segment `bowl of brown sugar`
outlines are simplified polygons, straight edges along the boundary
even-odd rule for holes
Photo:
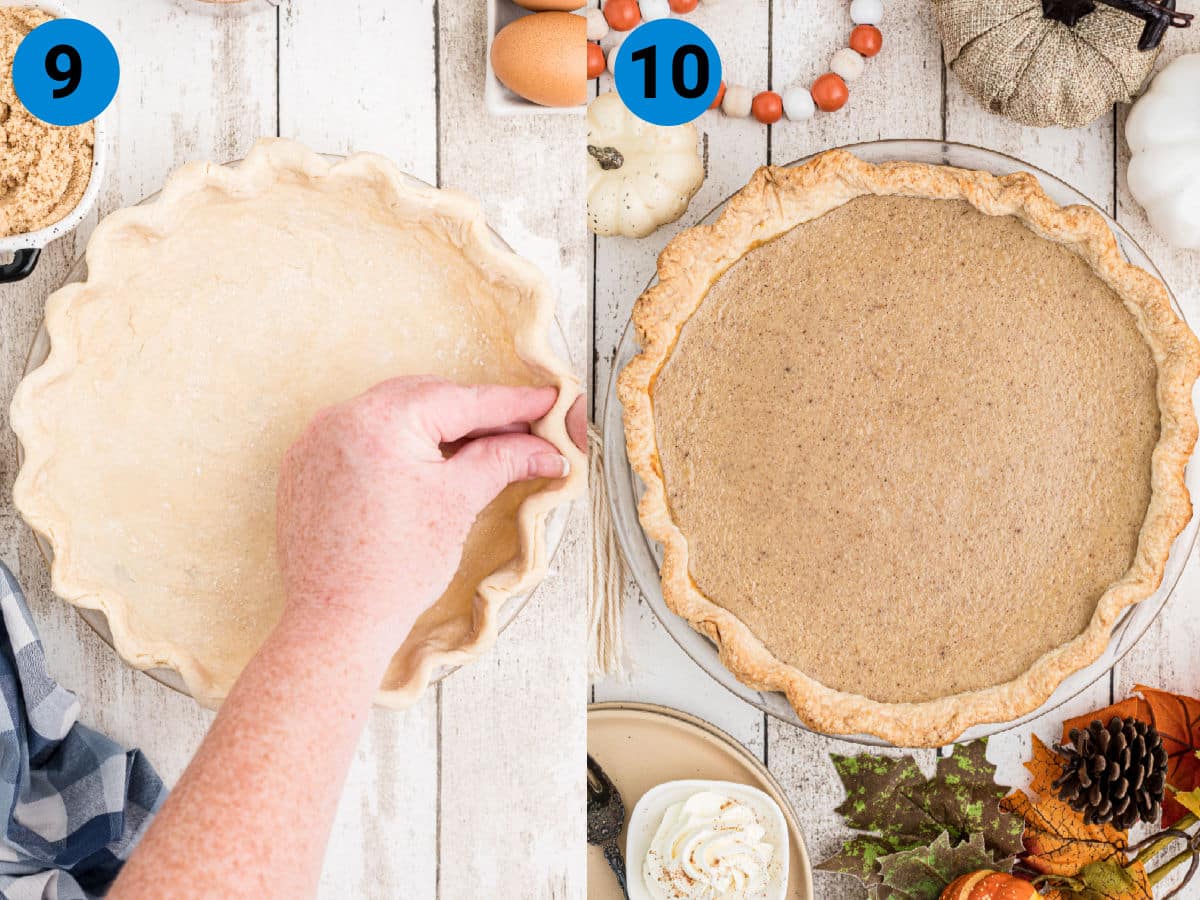
[[[58,3],[42,1],[12,6],[0,5],[0,284],[23,280],[35,270],[42,248],[71,231],[85,218],[96,202],[108,154],[102,117],[70,128],[53,125],[34,117],[17,98],[11,75],[14,55],[21,42],[33,29],[50,20],[71,15]]]

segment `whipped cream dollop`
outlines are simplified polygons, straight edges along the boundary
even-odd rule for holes
[[[766,831],[756,812],[749,804],[723,793],[704,790],[670,806],[656,831],[643,864],[645,886],[653,900],[757,900],[764,897],[770,878],[774,847],[763,839]]]

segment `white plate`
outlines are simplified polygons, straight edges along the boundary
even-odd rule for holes
[[[487,0],[487,44],[485,48],[485,61],[486,69],[484,99],[486,109],[494,116],[508,116],[525,114],[542,115],[581,115],[586,108],[585,104],[566,107],[550,107],[534,103],[513,92],[499,81],[494,72],[491,59],[491,45],[499,31],[517,19],[534,13],[518,6],[511,0]]]
[[[772,799],[787,823],[788,900],[814,900],[812,870],[800,823],[787,795],[763,762],[729,735],[697,717],[666,707],[642,703],[608,702],[588,706],[587,752],[613,781],[628,811],[636,808],[642,796],[654,790],[658,785],[683,779],[729,782],[757,789]],[[622,900],[621,891],[599,847],[587,847],[588,900]],[[628,815],[618,845],[628,851],[632,819]]]

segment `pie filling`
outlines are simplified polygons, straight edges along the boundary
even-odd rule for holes
[[[1034,234],[1015,218],[984,215],[962,201],[867,195],[793,229],[743,256],[716,281],[686,326],[652,388],[657,443],[672,516],[687,540],[691,577],[704,595],[745,622],[773,655],[831,688],[885,702],[924,701],[1009,682],[1086,628],[1105,589],[1129,569],[1150,499],[1151,455],[1160,434],[1154,358],[1121,299],[1074,252]]]

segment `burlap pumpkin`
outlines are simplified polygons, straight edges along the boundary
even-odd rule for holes
[[[1101,5],[1071,26],[1044,16],[1042,0],[932,0],[947,63],[967,91],[988,109],[1028,125],[1080,127],[1107,113],[1115,102],[1130,102],[1152,70],[1159,49],[1140,51],[1138,45],[1145,23],[1127,12]]]

